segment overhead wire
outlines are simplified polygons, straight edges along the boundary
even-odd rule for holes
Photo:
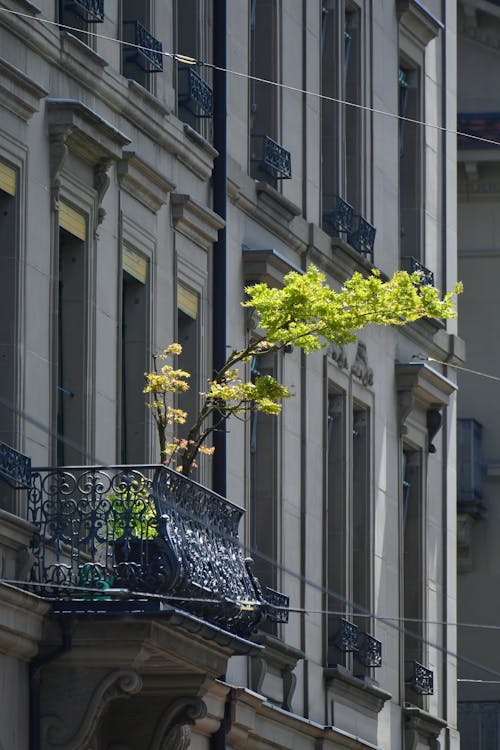
[[[223,68],[206,61],[168,51],[161,51],[96,32],[87,29],[85,33],[89,36],[132,48],[153,52],[188,65],[199,66],[223,72],[229,75],[276,87],[296,93],[313,97],[417,125],[437,130],[441,132],[466,138],[487,145],[500,146],[500,142],[455,129],[404,116],[384,110],[348,101],[344,99],[325,95],[318,92],[263,78],[229,68]],[[412,618],[381,616],[371,611],[365,611],[354,602],[282,565],[277,561],[261,554],[258,550],[243,546],[252,554],[264,559],[287,574],[302,580],[308,585],[320,590],[322,593],[341,601],[356,611],[355,617],[365,617],[377,620],[403,633],[410,635],[432,647],[480,669],[500,677],[500,673],[429,641],[399,625],[394,625],[394,622],[417,622],[454,627],[472,627],[493,630],[500,630],[500,626],[471,623],[452,623],[445,621],[436,621]],[[7,13],[33,21],[57,27],[70,32],[81,32],[81,29],[53,20],[6,8],[0,8],[0,13]],[[441,361],[427,356],[428,360],[500,382],[500,377]],[[329,610],[309,610],[290,607],[289,612],[305,614],[341,615],[346,613]],[[66,436],[60,436],[49,429],[43,424],[23,413],[24,418],[53,436],[67,442]],[[165,600],[174,601],[176,597],[164,597]],[[97,589],[101,595],[109,591]],[[144,596],[139,592],[134,592],[134,596]],[[478,680],[466,680],[470,682],[481,682]],[[96,457],[86,456],[94,461]],[[149,599],[155,596],[148,594]],[[200,600],[208,604],[208,600]]]
[[[93,31],[89,30],[84,31],[86,35],[130,48],[144,51],[167,57],[187,65],[203,67],[207,68],[258,83],[262,83],[295,93],[311,96],[322,100],[347,106],[382,116],[433,129],[443,133],[459,136],[485,144],[500,147],[500,141],[487,138],[422,120],[411,118],[392,112],[346,100],[339,97],[333,97],[319,92],[264,78],[230,68],[218,66],[208,61],[196,58],[177,52],[156,49]],[[81,29],[58,21],[7,8],[0,8],[0,13],[8,13],[15,16],[57,27],[66,31],[81,33]]]

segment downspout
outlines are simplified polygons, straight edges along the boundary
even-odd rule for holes
[[[226,750],[227,746],[226,738],[231,726],[231,690],[227,696],[225,704],[224,715],[220,723],[219,728],[211,738],[210,743],[210,750]]]
[[[51,651],[45,654],[36,657],[30,662],[29,669],[29,750],[41,750],[40,716],[41,700],[40,701],[41,693],[40,689],[41,685],[41,671],[43,667],[55,660],[72,648],[72,627],[71,622],[61,618],[60,622],[61,634],[61,644]]]
[[[227,215],[227,79],[225,71],[227,67],[227,0],[215,0],[214,5],[213,33],[214,85],[214,146],[218,153],[214,162],[213,177],[213,209],[225,222]],[[213,339],[213,370],[217,371],[222,365],[226,358],[227,326],[227,234],[225,225],[218,233],[218,238],[213,246],[212,290],[213,315],[212,319]],[[227,455],[227,444],[225,430],[214,432],[213,490],[226,497],[227,483],[226,473]]]

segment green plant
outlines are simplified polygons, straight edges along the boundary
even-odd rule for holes
[[[116,491],[105,496],[110,506],[109,524],[112,530],[114,539],[123,538],[152,539],[157,536],[157,518],[156,511],[147,480],[143,479],[134,483],[133,486],[125,486]]]
[[[421,318],[448,318],[456,316],[452,298],[462,290],[460,284],[441,298],[437,288],[421,285],[421,274],[399,271],[387,282],[376,269],[367,278],[356,272],[338,292],[326,285],[325,276],[312,264],[304,274],[293,272],[286,275],[283,288],[272,288],[263,282],[246,288],[247,299],[242,306],[254,308],[259,316],[263,338],[250,341],[244,348],[232,351],[208,384],[199,413],[193,416],[185,438],[167,439],[167,431],[185,423],[188,416],[184,411],[173,406],[169,400],[189,389],[189,373],[165,362],[183,351],[177,342],[153,356],[153,371],[145,373],[147,402],[155,421],[159,437],[161,461],[169,464],[175,459],[181,462],[177,467],[185,476],[190,474],[198,453],[213,453],[213,449],[205,444],[214,431],[222,429],[227,419],[255,410],[278,415],[283,400],[291,395],[287,388],[269,375],[257,376],[254,381],[245,380],[238,369],[255,356],[293,346],[300,348],[307,354],[321,349],[330,342],[344,344],[355,340],[357,332],[369,324],[400,326]]]

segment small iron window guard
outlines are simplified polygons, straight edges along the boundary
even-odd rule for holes
[[[37,593],[59,599],[108,600],[105,592],[116,588],[138,593],[160,593],[182,602],[181,608],[226,630],[244,636],[248,635],[263,617],[282,623],[287,621],[289,601],[285,595],[269,589],[263,591],[248,562],[244,560],[237,530],[244,510],[217,494],[165,466],[52,467],[32,468],[29,459],[8,446],[0,444],[0,477],[17,489],[27,489],[27,518],[37,529],[31,544],[34,561],[30,581],[37,584]],[[89,592],[89,588],[98,589],[101,593]]]
[[[126,21],[123,23],[133,25],[134,32],[133,37],[135,47],[125,48],[125,54],[128,62],[133,62],[142,70],[147,73],[155,73],[163,71],[163,66],[162,43],[158,40],[138,21]]]
[[[71,10],[83,19],[86,23],[100,23],[104,22],[104,0],[67,0],[64,4],[65,9]]]
[[[359,628],[354,624],[340,617],[339,622],[339,626],[334,638],[334,646],[340,651],[346,653],[359,651]]]
[[[285,179],[291,179],[292,175],[291,158],[291,153],[267,135],[257,134],[251,134],[251,161],[263,171],[268,173],[274,180]]]
[[[333,236],[338,236],[342,233],[349,234],[352,230],[354,215],[354,208],[338,195],[334,196],[335,202],[335,208],[323,211],[322,216],[323,229]]]
[[[361,632],[359,635],[359,649],[356,655],[357,660],[364,666],[368,668],[375,667],[380,667],[382,664],[382,643],[366,632]]]
[[[433,672],[425,667],[417,661],[413,660],[409,662],[412,665],[413,671],[406,683],[415,692],[420,695],[433,695],[434,690],[433,681]]]
[[[28,489],[31,483],[31,460],[27,457],[4,443],[0,441],[0,477],[12,487],[15,489]]]
[[[417,272],[421,274],[421,279],[420,284],[423,286],[434,286],[434,273],[413,256],[401,256],[401,268],[409,273],[413,273]]]
[[[179,106],[185,109],[196,118],[211,118],[213,115],[213,93],[212,89],[191,66],[180,66],[178,69],[178,100]]]
[[[368,222],[365,218],[360,215],[355,215],[354,220],[355,227],[347,236],[347,242],[358,252],[363,255],[369,255],[370,260],[373,264],[374,248],[374,244],[376,232],[376,228]]]

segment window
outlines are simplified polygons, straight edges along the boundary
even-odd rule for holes
[[[121,334],[121,461],[126,464],[133,463],[138,464],[147,462],[148,449],[147,416],[143,397],[144,373],[150,366],[148,355],[149,322],[148,263],[142,255],[125,244],[122,249],[122,301]]]
[[[344,618],[348,615],[346,607],[348,574],[347,555],[347,518],[348,510],[346,488],[346,397],[344,392],[336,389],[331,385],[328,395],[327,436],[327,535],[326,543],[327,549],[327,573],[328,589],[340,596],[329,595],[327,610],[331,612],[343,612]],[[339,615],[328,615],[327,651],[327,664],[340,663],[345,666],[347,655],[335,648],[335,640],[339,625]]]
[[[200,341],[199,318],[199,296],[184,285],[178,284],[177,291],[177,342],[182,345],[182,353],[178,358],[178,367],[190,373],[189,390],[178,396],[178,407],[187,412],[188,416],[185,429],[179,428],[180,435],[185,436],[199,409],[199,394],[201,389],[200,374]],[[196,471],[193,471],[193,478],[197,478]]]
[[[0,440],[14,447],[17,445],[15,410],[16,404],[16,375],[18,367],[17,346],[17,324],[16,315],[12,312],[17,310],[18,236],[18,203],[17,199],[18,175],[16,170],[4,163],[0,162],[0,310],[0,319],[2,323],[0,330],[0,398]]]
[[[402,119],[399,122],[399,190],[400,232],[400,255],[402,259],[412,257],[418,261],[424,261],[421,250],[422,244],[422,211],[423,207],[422,188],[422,127]],[[420,70],[402,60],[399,70],[399,115],[404,118],[409,118],[413,120],[421,120],[420,90]]]
[[[361,214],[363,199],[362,172],[362,143],[363,135],[361,109],[326,99],[321,99],[321,130],[322,160],[321,181],[322,203],[322,225],[324,230],[335,235],[340,231],[351,231],[354,210]],[[361,11],[355,4],[324,0],[321,5],[321,94],[325,97],[360,104],[362,99]],[[350,220],[340,216],[338,198],[347,202],[351,208]]]
[[[125,41],[134,46],[123,45],[123,75],[137,82],[148,90],[152,89],[152,74],[163,71],[162,45],[150,32],[152,23],[149,0],[122,0],[122,36]]]
[[[57,388],[57,461],[59,465],[80,465],[86,458],[87,396],[87,323],[88,315],[87,282],[87,229],[86,218],[66,203],[61,202],[59,214],[59,262],[58,285]]]
[[[402,505],[403,527],[403,599],[405,632],[404,637],[404,650],[407,675],[413,671],[409,663],[414,661],[424,665],[423,640],[424,633],[422,620],[424,616],[423,535],[424,522],[423,505],[423,451],[404,445],[402,455]],[[411,685],[407,685],[407,700],[413,703],[420,701],[420,697],[413,689]]]
[[[251,549],[254,562],[254,570],[263,587],[267,586],[276,589],[277,581],[277,571],[273,561],[277,559],[277,534],[278,520],[277,516],[278,478],[278,437],[279,419],[275,416],[253,410],[250,420],[250,517]],[[277,376],[277,355],[274,353],[255,357],[251,366],[253,380],[260,375]]]
[[[371,494],[371,412],[369,407],[347,395],[348,383],[345,390],[328,380],[326,427],[326,558],[327,612],[326,666],[342,665],[360,675],[381,664],[380,643],[370,635],[370,622],[364,614],[372,608],[371,594],[372,558],[371,529],[372,523]]]
[[[87,45],[91,43],[91,37],[89,37],[88,31],[92,30],[92,24],[96,23],[100,23],[104,21],[104,0],[58,0],[59,4],[59,22],[71,28],[71,33]]]
[[[207,138],[212,139],[211,119],[213,112],[213,95],[211,85],[211,75],[208,68],[178,60],[176,64],[178,107],[178,115],[180,119]],[[212,7],[212,0],[176,0],[175,11],[175,24],[176,32],[175,49],[178,54],[194,60],[211,61]]]

